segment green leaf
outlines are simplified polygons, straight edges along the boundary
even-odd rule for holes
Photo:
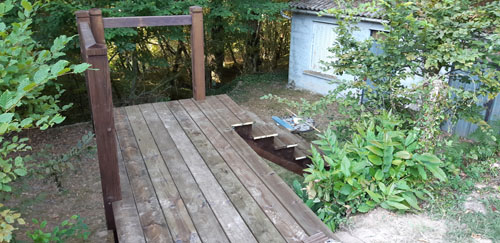
[[[344,184],[340,190],[340,193],[344,195],[349,195],[352,191],[352,187],[348,184]]]
[[[46,82],[48,77],[49,69],[50,69],[48,65],[42,65],[38,71],[37,71],[33,77],[34,81],[36,84],[40,84]]]
[[[9,123],[11,122],[14,115],[14,113],[4,113],[0,115],[0,123]]]
[[[427,180],[427,175],[424,169],[421,165],[417,165],[417,168],[421,178],[424,180]]]
[[[16,174],[20,176],[25,176],[27,174],[27,170],[23,168],[17,168],[19,169],[15,169],[14,172]]]
[[[431,164],[427,163],[424,163],[425,167],[437,178],[441,181],[446,181],[447,179],[446,175],[443,170],[436,165]]]
[[[395,157],[403,159],[411,159],[411,154],[407,151],[399,151],[393,155],[395,156]]]
[[[21,3],[22,7],[29,12],[31,12],[33,9],[33,7],[31,3],[26,0],[22,0]]]
[[[341,170],[345,177],[349,177],[351,175],[350,172],[350,168],[351,164],[349,158],[348,160],[347,156],[344,156],[341,162]]]
[[[416,159],[422,162],[426,162],[434,164],[440,164],[442,163],[440,159],[435,155],[434,154],[424,153],[424,154],[416,156]]]
[[[365,213],[371,210],[372,209],[374,208],[369,206],[365,203],[364,203],[360,205],[357,210],[360,212]]]
[[[379,157],[383,157],[384,155],[384,153],[379,148],[372,146],[366,146],[367,149],[373,153],[379,156]]]
[[[378,181],[382,180],[384,175],[383,171],[379,169],[380,170],[377,170],[374,176],[377,181]]]
[[[385,201],[388,205],[397,209],[404,210],[406,210],[411,209],[405,205],[398,202],[387,200],[389,201]]]
[[[80,64],[72,66],[73,72],[76,73],[81,73],[88,69],[91,65],[87,63],[83,63],[81,64]]]
[[[381,157],[378,156],[374,154],[369,154],[368,156],[368,160],[372,163],[376,165],[382,165],[382,161]]]
[[[373,200],[378,203],[380,203],[380,199],[383,197],[381,195],[370,190],[369,189],[365,189],[365,192],[367,192],[372,200]]]
[[[418,210],[422,210],[421,209],[418,204],[417,200],[415,196],[412,192],[404,192],[402,195],[406,202],[412,207]]]

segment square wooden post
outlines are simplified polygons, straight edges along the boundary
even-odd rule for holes
[[[107,228],[111,230],[116,230],[112,208],[112,202],[121,200],[121,194],[117,153],[117,146],[115,138],[115,130],[113,113],[112,92],[107,55],[107,49],[104,37],[104,30],[101,10],[97,9],[92,9],[89,11],[79,11],[76,13],[78,23],[87,22],[90,26],[91,32],[93,36],[92,43],[81,42],[86,36],[82,36],[82,31],[79,27],[81,46],[85,43],[87,45],[83,46],[82,55],[87,63],[91,64],[90,70],[85,71],[93,124],[95,132],[103,196]]]
[[[190,9],[190,14],[192,17],[191,35],[192,63],[192,76],[193,92],[193,96],[195,100],[205,100],[205,74],[204,51],[204,42],[203,19],[203,15],[202,8],[198,6],[191,6]]]

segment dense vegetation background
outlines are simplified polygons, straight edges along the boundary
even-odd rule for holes
[[[206,74],[206,83],[208,91],[228,83],[240,74],[275,70],[282,66],[287,67],[290,37],[290,22],[279,13],[288,8],[287,0],[257,0],[253,1],[235,0],[142,1],[134,0],[119,1],[115,0],[92,1],[84,0],[48,0],[38,12],[33,25],[34,38],[45,48],[49,47],[50,41],[61,35],[73,36],[77,33],[74,12],[95,7],[102,9],[105,17],[133,16],[153,16],[189,14],[188,6],[197,5],[204,7]],[[189,27],[152,27],[148,28],[126,28],[106,30],[115,105],[118,106],[191,97],[191,84]],[[66,124],[90,119],[84,77],[79,75],[69,75],[58,79],[66,91],[60,100],[64,103],[73,103],[73,107],[66,113]],[[66,47],[67,59],[73,63],[81,62],[78,39],[74,38]]]

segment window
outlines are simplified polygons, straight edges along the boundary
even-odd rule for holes
[[[324,71],[324,66],[320,61],[326,61],[326,62],[335,60],[332,53],[327,50],[332,47],[337,38],[337,34],[334,31],[336,25],[330,23],[318,22],[314,22],[313,27],[313,42],[312,46],[311,67],[311,71],[318,72],[324,74],[333,75],[333,70]]]

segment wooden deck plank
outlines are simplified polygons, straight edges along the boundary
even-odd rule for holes
[[[252,232],[259,242],[285,242],[270,220],[267,217],[238,178],[217,151],[216,147],[222,148],[222,151],[229,151],[230,149],[224,139],[220,134],[214,139],[209,140],[204,134],[195,122],[184,109],[178,101],[173,102],[168,102],[167,105],[179,122],[188,136],[196,147],[219,182],[249,227]]]
[[[149,128],[143,116],[147,116],[156,115],[149,112],[141,112],[138,106],[125,107],[136,139],[141,142],[138,144],[143,156],[145,163],[153,184],[154,188],[173,239],[176,242],[201,242],[196,230],[177,189],[152,136],[152,133],[156,133],[161,132],[150,126]]]
[[[134,200],[130,183],[125,168],[122,155],[119,147],[117,147],[117,153],[120,176],[120,185],[122,196],[122,200],[116,201],[112,204],[117,233],[118,241],[125,243],[146,243],[145,239],[136,205]]]
[[[203,159],[178,123],[173,115],[168,108],[165,103],[157,103],[153,105],[171,136],[178,150],[184,159],[199,187],[205,196],[209,204],[220,223],[230,241],[235,242],[256,242],[255,238],[219,184],[214,176],[210,171]]]
[[[218,99],[232,112],[241,120],[243,121],[256,122],[253,117],[248,116],[247,112],[246,112],[229,97],[228,95],[224,94],[222,95],[220,95],[214,96]]]
[[[265,183],[293,216],[296,220],[310,236],[319,232],[323,232],[328,236],[333,238],[333,233],[321,221],[286,184],[267,164],[262,163],[259,156],[253,150],[243,149],[241,148],[247,148],[247,144],[241,137],[229,136],[225,135],[226,138],[230,143],[233,148],[236,148],[241,156],[253,170]],[[225,127],[229,127],[223,118],[219,116],[207,102],[195,102],[198,106],[217,128],[223,133]]]
[[[232,130],[224,130],[224,132],[220,132],[191,100],[181,100],[180,102],[202,131],[212,143],[236,175],[241,181],[275,226],[285,238],[289,242],[294,242],[299,241],[307,235],[295,220],[266,186],[238,154],[221,133],[226,133],[230,136],[240,136]],[[252,149],[248,147],[246,149]]]
[[[125,167],[130,181],[132,192],[134,196],[145,238],[147,242],[173,242],[163,214],[151,181],[148,174],[146,167],[143,160],[137,158],[142,157],[139,150],[134,150],[136,154],[127,153],[127,155],[138,160],[128,160],[124,157]],[[119,108],[115,110],[115,117],[123,123],[116,126],[116,132],[118,135],[120,146],[138,148],[137,142],[131,130],[130,124],[126,122],[128,119],[124,109]]]
[[[177,149],[171,137],[157,113],[152,104],[145,104],[140,106],[142,112],[147,124],[150,129],[155,131],[152,134],[158,148],[167,166],[183,200],[200,237],[203,242],[229,242],[223,230],[212,211],[193,177],[190,172],[181,155]]]
[[[233,113],[225,111],[224,107],[217,107],[215,108],[217,112],[223,114],[224,117],[228,123],[229,124],[233,127],[237,126],[241,126],[243,125],[243,121],[242,121],[236,116]],[[209,102],[211,102],[218,101],[216,97],[210,96],[209,96],[205,99]]]

